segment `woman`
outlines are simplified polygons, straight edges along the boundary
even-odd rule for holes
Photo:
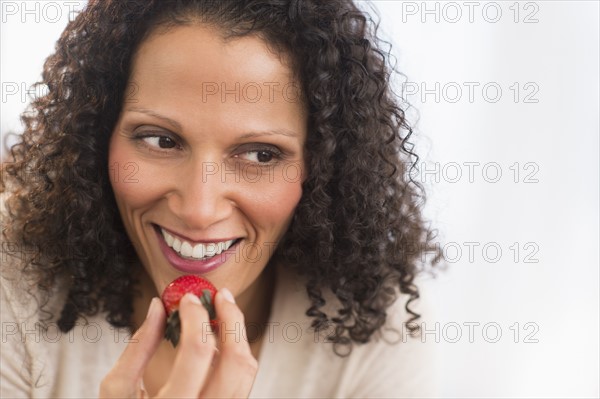
[[[4,168],[6,261],[3,265],[2,294],[3,348],[2,387],[4,396],[27,396],[178,397],[386,397],[428,394],[423,344],[406,339],[402,323],[418,319],[410,303],[420,296],[413,282],[423,255],[435,250],[420,212],[422,196],[404,164],[413,161],[407,124],[390,91],[386,54],[379,50],[367,19],[351,1],[113,1],[93,1],[67,28],[44,68],[43,79],[49,93],[34,102],[21,143],[11,149],[15,161]],[[210,280],[219,290],[215,300],[218,331],[207,329],[209,315],[192,294],[181,301],[182,337],[177,349],[164,340],[165,310],[157,298],[173,278],[192,273]],[[402,342],[390,344],[390,331],[400,332]],[[136,331],[131,340],[121,339],[121,331]]]

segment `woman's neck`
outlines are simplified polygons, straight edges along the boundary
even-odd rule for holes
[[[276,282],[276,266],[269,264],[253,284],[243,293],[236,298],[236,302],[244,314],[246,327],[247,337],[250,343],[260,342],[263,332],[267,327],[271,312]],[[256,358],[258,354],[254,354]]]

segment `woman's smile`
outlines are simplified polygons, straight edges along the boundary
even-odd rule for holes
[[[208,239],[201,242],[185,238],[168,231],[160,226],[156,226],[157,236],[160,248],[166,258],[174,268],[184,273],[194,274],[205,273],[215,269],[225,263],[232,255],[236,256],[235,251],[239,249],[242,238],[222,239]]]
[[[240,238],[228,239],[214,239],[212,240],[208,239],[201,242],[188,239],[174,233],[170,233],[165,229],[157,225],[157,227],[167,245],[174,250],[177,254],[183,258],[197,260],[208,259],[229,249]]]
[[[259,98],[250,89],[269,83],[271,88],[284,87],[295,80],[290,68],[257,37],[251,36],[225,41],[217,30],[201,26],[187,26],[152,35],[141,44],[133,59],[130,89],[110,142],[109,163],[123,170],[135,167],[134,183],[110,177],[123,223],[141,261],[158,294],[172,280],[183,274],[201,274],[210,279],[217,288],[227,287],[237,296],[248,292],[267,264],[277,244],[286,232],[302,193],[302,185],[307,118],[303,103],[290,100],[275,89]],[[205,92],[209,87],[227,90],[225,94],[209,96]]]

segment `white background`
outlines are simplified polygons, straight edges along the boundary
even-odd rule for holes
[[[596,1],[477,2],[423,2],[375,1],[381,17],[381,35],[392,43],[399,70],[407,77],[397,82],[397,91],[415,107],[408,112],[416,124],[417,152],[423,156],[420,179],[430,191],[426,212],[440,231],[440,242],[449,260],[447,270],[423,282],[425,295],[433,299],[437,316],[426,324],[426,341],[439,341],[441,356],[436,368],[442,379],[441,392],[444,397],[598,397],[599,353],[599,114],[599,7]],[[1,59],[1,134],[20,129],[18,115],[25,107],[24,88],[39,79],[43,63],[68,20],[68,10],[81,7],[84,2],[2,2]]]

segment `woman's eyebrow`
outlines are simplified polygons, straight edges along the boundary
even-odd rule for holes
[[[254,131],[242,134],[239,138],[242,139],[249,139],[258,137],[262,136],[281,135],[288,137],[297,138],[301,136],[296,132],[291,130],[280,128],[282,129],[277,129],[261,131]],[[126,112],[134,112],[146,114],[161,120],[171,125],[179,131],[183,130],[181,124],[174,120],[165,116],[159,114],[153,111],[148,109],[135,107],[125,109]]]
[[[183,130],[181,124],[174,120],[165,116],[159,114],[151,110],[146,109],[144,108],[133,107],[125,109],[126,112],[134,112],[146,114],[159,119],[169,124],[177,130],[179,131]]]
[[[243,139],[255,138],[261,136],[282,135],[288,137],[294,138],[298,138],[300,136],[297,132],[285,129],[273,129],[275,130],[258,131],[254,132],[250,132],[243,134],[238,138]]]

